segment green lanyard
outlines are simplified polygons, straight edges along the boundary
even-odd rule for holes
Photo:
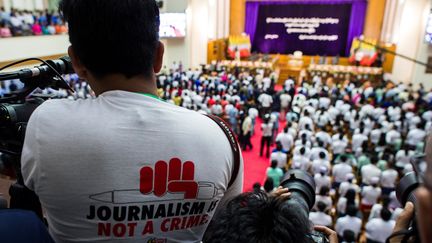
[[[145,93],[141,92],[137,92],[135,93],[140,94],[148,97],[162,101],[163,100],[159,97],[153,94]]]

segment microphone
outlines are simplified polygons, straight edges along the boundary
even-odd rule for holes
[[[44,64],[40,66],[32,68],[28,68],[17,71],[14,76],[18,79],[23,79],[36,77],[41,76],[47,76],[52,77],[57,75],[48,65]],[[73,69],[71,60],[69,56],[64,56],[57,60],[49,60],[45,62],[55,69],[60,75],[66,74],[70,74],[75,73]]]

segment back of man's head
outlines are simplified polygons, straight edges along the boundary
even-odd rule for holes
[[[320,201],[317,203],[317,207],[319,211],[320,212],[324,212],[327,207],[327,206],[324,202]]]
[[[380,215],[383,220],[387,222],[388,221],[391,219],[392,215],[391,211],[388,208],[384,207],[381,210]]]
[[[259,193],[247,193],[239,195],[231,201],[211,223],[204,238],[204,242],[249,242],[258,242],[262,243],[279,242],[309,242],[307,236],[310,226],[307,215],[302,214],[301,210],[286,203],[278,198],[266,195],[264,192]]]
[[[136,76],[143,75],[150,78],[153,74],[153,63],[156,55],[156,51],[159,44],[159,8],[154,0],[127,0],[123,1],[115,0],[62,0],[59,5],[59,10],[68,23],[70,41],[72,45],[73,55],[77,60],[97,78],[101,78],[111,74],[121,74],[129,78]]]

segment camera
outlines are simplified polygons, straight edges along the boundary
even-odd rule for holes
[[[15,80],[19,80],[25,85],[21,90],[14,91],[0,99],[0,151],[2,154],[0,160],[0,173],[16,178],[17,182],[11,186],[9,192],[11,197],[10,202],[10,208],[29,210],[33,211],[40,217],[42,217],[42,212],[39,200],[35,193],[25,187],[21,172],[21,165],[20,160],[25,137],[27,124],[33,112],[46,100],[51,97],[31,94],[37,89],[51,88],[56,90],[61,88],[73,91],[61,75],[66,74],[74,73],[71,61],[69,57],[63,57],[58,60],[52,60],[46,61],[36,58],[30,58],[10,64],[0,69],[0,71],[23,62],[36,60],[43,63],[41,66],[23,69],[15,72],[0,72],[0,81]]]
[[[306,172],[301,170],[289,170],[284,176],[280,185],[285,188],[288,188],[292,196],[284,203],[290,204],[294,208],[298,209],[306,217],[308,217],[310,211],[313,207],[315,203],[315,190],[316,186],[313,177]],[[313,232],[307,236],[314,242],[321,243],[325,243],[329,242],[325,234],[315,231],[311,231]]]
[[[418,155],[411,158],[411,164],[413,167],[413,172],[408,173],[403,177],[401,179],[396,188],[396,195],[399,202],[404,206],[408,202],[412,202],[415,206],[417,203],[417,199],[415,193],[416,189],[423,185],[424,181],[424,176],[427,166],[424,155]],[[415,241],[413,242],[420,242],[420,239],[416,220],[413,220],[410,224],[409,230],[404,234],[407,239],[413,237]]]

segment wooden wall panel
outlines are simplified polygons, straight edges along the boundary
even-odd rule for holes
[[[246,4],[246,0],[231,0],[230,3],[230,35],[239,35],[243,33],[244,32],[245,22],[245,16],[246,18],[245,12]]]
[[[380,40],[383,23],[384,19],[386,2],[388,0],[369,0],[368,3],[368,7],[365,21],[364,34],[365,38]]]

